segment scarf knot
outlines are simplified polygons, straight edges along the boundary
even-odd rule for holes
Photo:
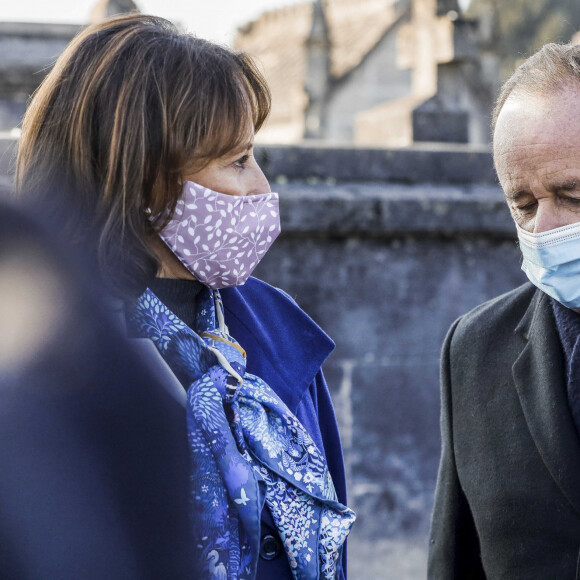
[[[140,297],[130,320],[133,331],[142,337],[151,338],[166,361],[187,390],[187,419],[191,466],[192,521],[197,572],[199,579],[252,580],[256,575],[260,538],[260,521],[262,509],[267,505],[279,533],[295,580],[331,580],[337,577],[340,567],[342,548],[356,517],[353,511],[338,502],[325,457],[301,424],[271,388],[258,377],[246,372],[246,352],[228,333],[218,292],[205,288],[200,294],[195,332],[178,319],[149,289]]]

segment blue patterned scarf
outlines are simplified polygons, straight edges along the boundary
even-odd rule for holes
[[[198,297],[197,334],[181,321],[148,289],[140,298],[129,322],[133,332],[152,341],[187,390],[187,416],[190,448],[194,546],[198,579],[249,580],[255,579],[259,550],[261,513],[265,503],[270,511],[281,538],[295,580],[328,580],[336,578],[340,568],[342,547],[355,519],[354,512],[338,502],[325,458],[302,425],[269,386],[259,378],[245,371],[246,353],[228,333],[223,318],[223,309],[218,292],[205,288]]]

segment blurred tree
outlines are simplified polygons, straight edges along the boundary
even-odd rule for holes
[[[493,23],[489,41],[493,42],[502,61],[501,73],[504,78],[510,74],[518,64],[543,45],[550,42],[568,42],[580,29],[580,2],[576,0],[502,0],[472,0],[466,12],[467,16],[483,18],[488,22]]]

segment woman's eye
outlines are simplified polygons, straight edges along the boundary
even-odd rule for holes
[[[243,168],[248,161],[250,157],[246,154],[234,162],[234,164],[236,167]]]

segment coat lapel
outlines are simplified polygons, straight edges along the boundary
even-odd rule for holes
[[[515,384],[529,429],[541,456],[553,478],[576,511],[580,514],[580,442],[567,400],[563,355],[548,296],[542,292],[536,291],[529,307],[516,330],[525,339],[525,346],[512,368]]]
[[[241,344],[248,354],[246,371],[258,376],[269,384],[294,414],[304,394],[314,380],[322,365],[334,348],[334,343],[297,305],[290,297],[281,291],[255,278],[250,278],[245,285],[220,291],[225,310],[227,324],[231,334]]]

